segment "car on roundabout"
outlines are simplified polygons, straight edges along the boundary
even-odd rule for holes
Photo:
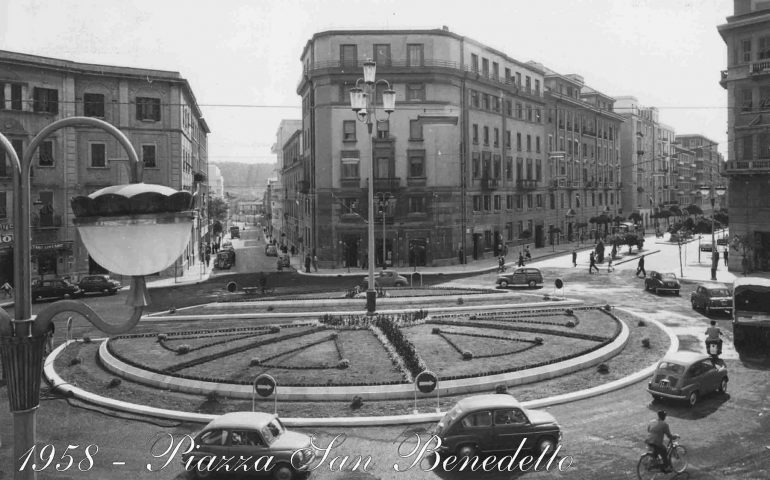
[[[666,273],[655,271],[650,271],[648,276],[645,279],[645,291],[652,291],[657,294],[664,292],[672,292],[676,295],[680,294],[681,285],[674,273]]]
[[[122,284],[118,281],[112,279],[107,275],[87,275],[80,279],[77,285],[83,293],[89,293],[94,292],[108,294],[114,294],[122,288]]]
[[[686,401],[690,407],[694,406],[702,396],[712,392],[726,393],[729,379],[726,364],[720,359],[716,359],[704,353],[688,351],[679,351],[666,355],[658,364],[648,385],[647,390],[655,400],[669,399]]]
[[[504,394],[487,394],[471,396],[461,399],[448,411],[432,431],[441,441],[441,446],[438,450],[439,454],[469,457],[496,451],[515,452],[519,448],[540,453],[545,451],[554,452],[562,439],[561,429],[555,418],[548,412],[524,408],[512,395]]]
[[[409,282],[407,278],[399,274],[393,270],[383,270],[375,273],[375,287],[404,287],[408,286]],[[368,288],[368,275],[362,279],[362,284],[363,288]]]
[[[510,286],[520,285],[524,285],[534,289],[538,285],[544,282],[542,273],[538,268],[530,267],[521,267],[516,269],[509,273],[499,274],[496,280],[496,285],[500,288],[506,288]]]
[[[691,294],[691,305],[694,310],[703,310],[707,316],[714,312],[722,312],[728,315],[732,314],[733,306],[733,298],[729,287],[723,284],[699,284]]]
[[[315,452],[311,445],[311,437],[305,434],[287,430],[276,415],[262,412],[233,412],[218,416],[192,437],[193,447],[181,457],[184,468],[198,478],[218,477],[218,472],[213,472],[206,468],[215,457],[214,465],[220,473],[226,471],[221,462],[234,462],[230,467],[230,472],[236,467],[239,458],[249,458],[248,466],[253,469],[245,473],[254,474],[255,466],[265,467],[268,457],[272,457],[269,472],[274,480],[292,480],[306,474],[315,457]]]

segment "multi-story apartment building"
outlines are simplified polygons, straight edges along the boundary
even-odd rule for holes
[[[673,197],[672,203],[678,205],[682,208],[699,202],[698,192],[699,186],[697,172],[697,165],[695,161],[696,152],[687,148],[682,147],[680,143],[675,142],[672,165]]]
[[[275,181],[271,183],[272,197],[281,200],[274,203],[270,221],[273,231],[278,232],[279,239],[288,242],[288,234],[287,229],[288,213],[284,210],[286,201],[288,194],[284,189],[284,146],[287,141],[294,136],[297,131],[302,129],[302,120],[296,119],[284,119],[280,123],[276,133],[276,142],[272,145],[271,152],[276,155],[275,176]]]
[[[58,119],[75,116],[96,117],[114,125],[126,134],[140,157],[143,181],[190,191],[202,188],[202,199],[207,193],[207,126],[188,82],[176,72],[89,64],[4,51],[0,51],[0,131],[10,139],[18,155],[22,156],[32,138],[47,125]],[[81,127],[59,130],[48,137],[33,154],[31,189],[33,198],[32,247],[33,274],[40,276],[71,276],[104,271],[88,254],[77,234],[69,201],[70,197],[89,194],[104,186],[128,182],[127,156],[116,140],[105,132],[91,128]],[[13,279],[12,236],[28,234],[16,231],[12,222],[14,194],[11,182],[12,169],[4,153],[0,158],[0,228],[4,234],[0,249],[0,282]],[[200,215],[193,230],[187,249],[169,273],[196,265],[201,243],[207,239],[204,203],[199,201]]]
[[[559,242],[562,238],[572,240],[579,236],[596,238],[596,234],[608,232],[609,224],[591,223],[590,219],[602,216],[612,219],[621,214],[620,141],[619,132],[624,117],[614,112],[614,99],[584,85],[583,77],[575,74],[563,75],[547,70],[545,75],[546,97],[546,150],[548,154],[546,172],[548,193],[545,220],[550,242]]]
[[[770,180],[770,81],[770,4],[753,0],[734,0],[734,11],[725,24],[718,26],[718,31],[727,45],[727,69],[722,71],[720,84],[727,90],[728,106],[728,130],[727,161],[723,174],[728,178],[729,204],[728,210],[730,233],[737,254],[729,256],[729,269],[741,271],[744,257],[750,269],[770,272],[770,197],[767,193],[767,187]]]
[[[700,207],[705,215],[711,216],[712,212],[710,197],[716,195],[714,208],[719,209],[723,204],[713,187],[723,187],[726,183],[721,174],[724,164],[723,157],[718,150],[718,143],[700,134],[682,134],[676,136],[676,140],[679,145],[694,152],[693,174],[689,178],[692,182],[695,191],[698,198],[692,203]],[[704,186],[712,187],[711,195],[703,195],[699,188]]]
[[[498,245],[530,242],[540,247],[548,242],[550,228],[579,222],[565,216],[581,195],[589,199],[583,215],[603,213],[605,209],[621,211],[618,198],[617,135],[622,118],[612,111],[612,98],[583,87],[582,81],[548,73],[540,64],[522,62],[481,43],[443,29],[387,31],[367,30],[321,32],[311,37],[302,53],[303,76],[296,90],[303,102],[302,141],[302,174],[295,179],[308,187],[308,228],[302,235],[306,246],[317,249],[320,262],[328,266],[361,265],[366,256],[367,176],[374,175],[375,197],[388,197],[377,217],[375,249],[378,266],[383,263],[383,240],[386,263],[394,265],[433,265],[498,254]],[[362,75],[362,63],[369,57],[377,62],[377,79],[386,79],[397,92],[396,111],[389,116],[379,115],[371,143],[365,128],[350,109],[348,91]],[[549,162],[548,134],[557,143],[560,134],[578,143],[574,156],[560,164]],[[561,81],[576,85],[572,94],[557,89]],[[547,74],[554,87],[552,96],[545,96]],[[567,110],[570,114],[570,136],[565,136]],[[564,113],[562,128],[557,125],[557,111]],[[566,181],[562,186],[551,183],[557,178]],[[588,161],[577,168],[577,157]],[[549,106],[559,100],[559,108]]]
[[[622,202],[625,216],[635,212],[641,216],[643,226],[648,228],[656,224],[655,214],[672,205],[678,205],[677,177],[673,172],[674,163],[672,156],[675,152],[675,133],[673,128],[664,124],[659,121],[657,107],[642,107],[634,96],[617,96],[615,105],[616,109],[625,119],[620,131],[621,180],[623,184]]]
[[[283,161],[282,176],[283,196],[284,228],[283,232],[285,244],[296,247],[303,256],[307,253],[311,253],[312,245],[304,239],[311,238],[313,198],[310,194],[310,166],[303,154],[303,144],[302,131],[298,129],[288,138],[283,147]]]

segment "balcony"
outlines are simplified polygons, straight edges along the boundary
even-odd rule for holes
[[[359,189],[363,187],[361,187],[361,179],[358,177],[352,177],[348,178],[341,178],[340,181],[341,188],[355,188]]]
[[[536,189],[537,187],[537,180],[529,179],[519,179],[516,181],[516,185],[517,189],[524,190],[529,190]]]
[[[482,177],[480,183],[482,191],[483,190],[494,190],[498,188],[498,179],[491,178],[487,177]]]
[[[401,180],[400,177],[376,177],[373,179],[375,191],[384,192],[390,192],[398,190],[400,187]]]
[[[751,62],[750,65],[749,71],[751,75],[757,75],[770,74],[770,60],[764,60],[757,62]]]
[[[726,162],[724,172],[727,174],[770,174],[770,159],[763,159],[761,160],[735,160]]]

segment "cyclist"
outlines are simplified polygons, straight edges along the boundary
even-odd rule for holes
[[[645,441],[653,450],[654,456],[662,458],[662,471],[666,473],[671,472],[672,470],[664,441],[664,436],[668,437],[669,441],[673,441],[673,436],[670,430],[669,426],[665,420],[667,415],[663,409],[657,412],[658,419],[650,422],[647,427],[648,435]]]

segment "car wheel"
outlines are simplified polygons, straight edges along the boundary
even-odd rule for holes
[[[691,301],[692,309],[697,311],[698,310],[697,303],[694,299],[691,299]]]
[[[286,465],[279,465],[272,471],[272,478],[275,480],[291,480],[295,477],[294,470],[290,467]]]
[[[696,391],[692,391],[688,397],[688,404],[691,408],[692,407],[697,403],[698,397],[698,392]]]
[[[707,305],[705,308],[705,311],[706,315],[711,315],[711,310],[710,306]]]
[[[504,280],[502,280],[499,285],[500,285],[501,288],[507,288],[509,284],[508,281]]]
[[[528,286],[531,288],[535,288],[536,286],[536,282],[535,280],[531,280],[528,282]]]
[[[461,445],[457,450],[457,456],[461,458],[469,458],[475,456],[477,452],[475,446],[471,444],[467,444],[465,445]]]
[[[550,437],[542,437],[538,442],[538,452],[544,456],[547,452],[554,452],[556,447],[556,442]]]
[[[721,393],[727,393],[728,378],[726,377],[724,377],[720,383],[718,390]]]
[[[659,295],[659,290],[660,289],[656,288],[655,287],[654,292],[656,295]]]

